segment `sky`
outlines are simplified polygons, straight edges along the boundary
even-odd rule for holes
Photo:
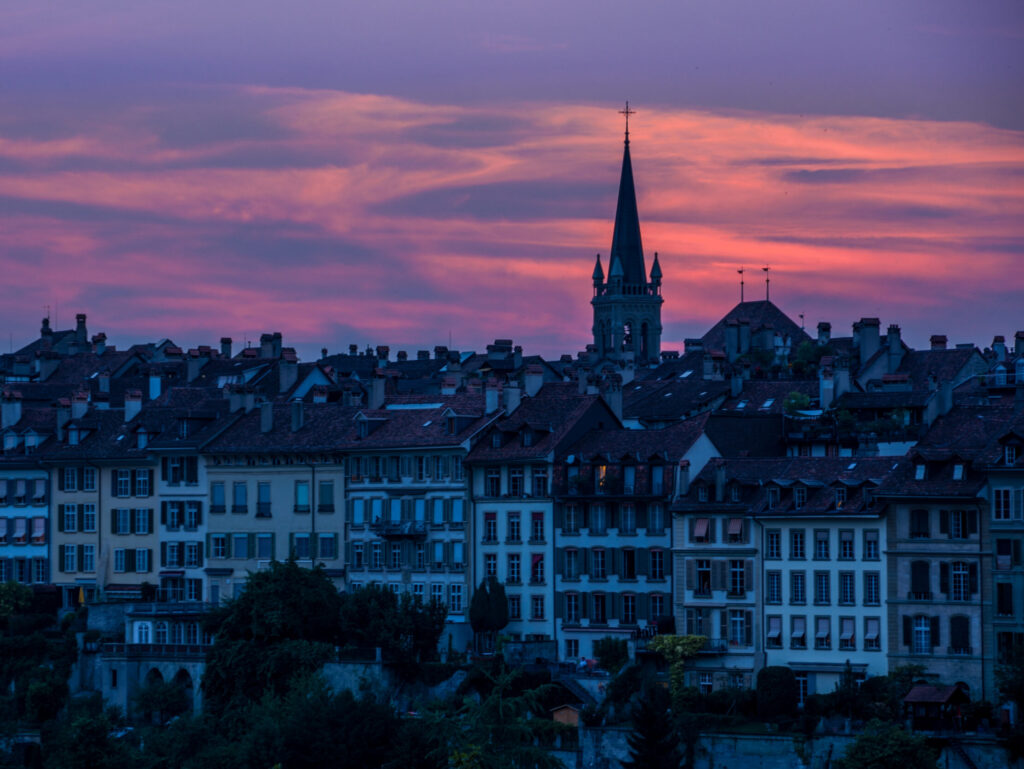
[[[864,315],[900,325],[906,342],[922,348],[932,333],[983,346],[1024,328],[1024,11],[1021,2],[720,0],[704,2],[381,0],[365,3],[312,0],[238,2],[113,0],[29,2],[2,0],[0,6],[0,329],[14,350],[36,338],[44,314],[65,329],[80,311],[117,346],[169,337],[186,348],[231,336],[238,346],[275,330],[305,358],[378,343],[412,352],[439,344],[478,351],[496,338],[511,338],[532,354],[575,353],[591,340],[590,277],[596,252],[607,262],[622,153],[624,101],[631,101],[631,149],[647,264],[657,251],[664,274],[663,349],[682,349],[684,338],[700,336],[740,299],[739,269],[746,268],[746,299],[764,298],[763,266],[771,265],[771,300],[810,330],[827,320],[839,336]]]

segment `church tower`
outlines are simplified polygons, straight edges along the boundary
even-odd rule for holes
[[[623,113],[626,117],[625,144],[612,242],[606,279],[598,253],[593,275],[593,333],[595,349],[604,358],[623,361],[632,359],[638,366],[656,364],[660,359],[661,317],[661,285],[662,273],[656,252],[648,281],[642,246],[638,212],[630,154],[628,123],[630,112],[628,102]]]

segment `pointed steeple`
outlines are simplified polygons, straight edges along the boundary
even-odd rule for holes
[[[663,276],[661,269],[657,252],[655,252],[652,268],[650,274],[651,282],[654,283],[659,282]]]
[[[611,250],[609,260],[609,275],[616,262],[620,263],[625,285],[646,285],[646,274],[642,246],[638,212],[629,147],[628,116],[630,112],[627,104],[625,112],[627,119],[624,148],[624,152]]]
[[[592,277],[595,283],[603,282],[604,274],[601,262],[600,254],[598,253],[596,257],[596,261]]]

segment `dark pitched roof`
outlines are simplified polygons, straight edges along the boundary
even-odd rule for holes
[[[710,414],[705,413],[658,430],[632,430],[616,427],[611,427],[591,430],[582,438],[562,450],[561,454],[574,454],[586,457],[600,454],[615,459],[631,457],[641,462],[658,454],[673,463],[684,455],[704,433]]]
[[[298,430],[292,431],[292,411],[294,404],[268,402],[259,405],[247,413],[241,412],[234,415],[234,422],[204,445],[203,451],[211,453],[286,452],[296,451],[313,452],[330,452],[340,450],[352,432],[352,421],[358,409],[352,407],[346,407],[335,403],[313,404],[302,403],[302,425]],[[271,409],[272,421],[270,430],[266,432],[261,431],[261,415],[264,408]]]
[[[733,414],[714,412],[708,422],[706,428],[707,434],[723,457],[777,457],[785,454],[784,433],[784,418],[780,415],[764,413],[756,414]]]
[[[702,337],[705,350],[723,350],[725,346],[725,329],[730,321],[749,322],[751,333],[753,334],[769,326],[784,336],[790,336],[793,350],[803,341],[810,341],[810,336],[771,302],[767,300],[741,302],[731,310]]]
[[[623,386],[623,417],[649,422],[661,422],[678,420],[703,410],[709,409],[729,393],[729,383],[724,381],[704,380],[698,377],[680,379],[635,381]]]
[[[745,380],[743,384],[742,392],[738,396],[729,398],[720,406],[721,410],[729,413],[772,414],[783,414],[786,397],[793,392],[805,395],[813,402],[817,402],[819,395],[819,383],[814,380]]]

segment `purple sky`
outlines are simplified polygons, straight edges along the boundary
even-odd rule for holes
[[[773,264],[773,299],[793,317],[831,321],[838,334],[862,314],[901,324],[909,343],[923,346],[932,332],[983,345],[1023,327],[1024,271],[1024,5],[1019,2],[522,2],[334,2],[116,2],[17,4],[0,12],[0,324],[17,347],[35,337],[44,306],[57,307],[62,328],[81,310],[118,345],[168,335],[184,346],[278,330],[306,356],[355,343],[418,349],[441,343],[479,349],[500,335],[546,355],[577,350],[589,340],[589,278],[594,252],[607,253],[621,151],[621,103],[634,105],[634,163],[647,256],[659,250],[665,272],[665,348],[701,333],[738,299],[735,268]]]

